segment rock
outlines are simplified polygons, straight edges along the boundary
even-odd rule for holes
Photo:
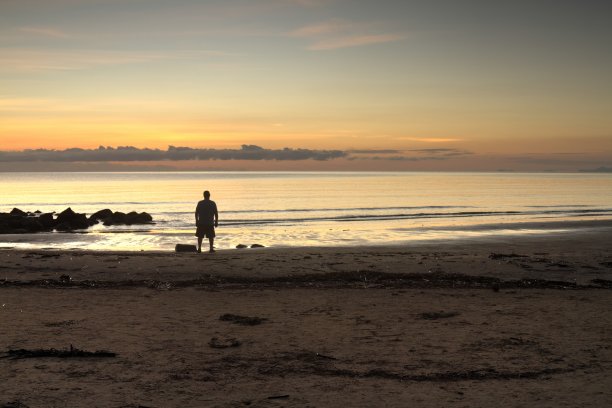
[[[197,252],[197,248],[195,245],[183,244],[176,244],[175,248],[175,252]]]
[[[120,212],[116,212],[102,221],[105,226],[120,225],[147,224],[152,222],[152,216],[146,212],[138,213],[134,211],[127,214]]]
[[[126,214],[118,211],[113,213],[113,215],[105,220],[104,221],[103,225],[108,226],[126,224]]]
[[[45,213],[40,215],[39,214],[38,220],[44,230],[52,230],[56,223],[52,213]]]
[[[134,211],[127,214],[126,215],[126,222],[128,225],[135,224],[144,224],[148,223],[152,221],[152,217],[147,213],[146,212],[138,213]]]
[[[89,227],[89,223],[85,214],[76,213],[69,207],[58,215],[55,229],[61,231],[69,231],[77,229],[86,229]]]
[[[27,232],[40,232],[44,230],[43,225],[39,222],[38,218],[28,217],[24,217],[21,221],[21,227],[27,230]]]
[[[27,216],[27,213],[17,208],[13,208],[9,214],[13,216],[18,216],[23,217]]]
[[[253,244],[249,247],[252,248],[262,248],[266,246],[259,244],[258,244]]]
[[[114,215],[113,214],[112,210],[108,209],[104,209],[96,212],[89,217],[90,226],[91,225],[93,225],[97,223],[101,220],[103,221],[112,217]]]
[[[239,244],[235,247],[238,249],[241,249],[248,248],[248,246],[243,244]]]

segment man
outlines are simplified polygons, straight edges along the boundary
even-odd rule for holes
[[[195,235],[198,239],[198,252],[201,252],[202,241],[205,235],[209,240],[209,245],[210,247],[209,252],[215,252],[213,245],[214,243],[215,229],[218,225],[218,215],[216,203],[210,199],[210,191],[204,191],[204,200],[198,202],[195,212],[195,217],[197,230]]]

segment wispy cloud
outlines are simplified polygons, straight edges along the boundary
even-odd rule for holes
[[[425,149],[411,149],[406,151],[421,154],[432,155],[446,157],[465,156],[474,154],[471,152],[466,150],[451,148],[429,148]]]
[[[464,139],[458,138],[439,138],[431,137],[427,138],[417,137],[398,137],[394,140],[410,141],[426,143],[446,143],[459,142],[464,141]]]
[[[399,150],[390,149],[384,150],[371,150],[367,149],[361,150],[351,150],[347,152],[352,154],[351,159],[374,160],[405,161],[415,162],[420,161],[436,161],[473,155],[470,151],[452,148],[432,148],[428,149],[421,149]]]
[[[309,50],[330,50],[342,48],[355,47],[373,44],[387,43],[401,40],[404,36],[393,34],[383,34],[381,35],[367,35],[359,36],[361,35],[347,37],[326,39],[318,41],[308,47]]]
[[[141,63],[166,60],[191,59],[197,59],[206,56],[216,56],[229,55],[219,51],[196,50],[166,51],[153,52],[149,51],[135,51],[131,52],[123,51],[89,50],[74,50],[68,51],[58,50],[18,49],[6,48],[0,50],[0,71],[35,71],[70,70],[78,70],[105,65],[119,65]]]
[[[304,7],[310,7],[321,6],[326,4],[330,2],[332,0],[282,0],[286,3],[298,5]]]
[[[40,36],[55,38],[69,38],[70,35],[63,31],[59,29],[50,27],[33,27],[27,26],[25,27],[20,27],[19,30],[21,32],[35,35]]]
[[[401,40],[405,38],[403,34],[380,32],[380,24],[366,23],[360,23],[339,19],[335,19],[301,27],[294,30],[287,34],[291,37],[302,38],[311,40],[311,44],[306,48],[314,51],[329,50],[352,47],[393,42]]]
[[[344,20],[339,19],[335,19],[324,22],[306,26],[304,26],[290,32],[288,36],[299,37],[313,37],[323,35],[332,34],[336,34],[350,28],[354,27],[354,24]]]
[[[172,102],[161,99],[156,100],[149,98],[98,98],[86,101],[82,100],[71,100],[56,98],[24,97],[8,97],[0,95],[0,113],[50,114],[54,115],[62,113],[75,114],[97,112],[107,112],[122,113],[135,109],[141,112],[147,111],[160,112],[165,112],[166,114],[177,107]]]

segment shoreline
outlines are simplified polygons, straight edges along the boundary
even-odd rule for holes
[[[612,285],[612,254],[608,244],[612,241],[612,228],[602,228],[577,234],[522,236],[508,236],[494,240],[477,239],[422,243],[418,245],[405,245],[338,247],[262,248],[234,250],[220,250],[214,253],[179,253],[168,251],[113,251],[0,249],[0,287],[21,286],[70,288],[155,287],[179,288],[192,287],[210,288],[231,286],[274,287],[349,287],[363,285],[363,281],[377,281],[379,285],[391,287],[527,287],[606,288]]]
[[[335,248],[344,249],[365,247],[370,248],[380,248],[412,246],[416,247],[438,245],[459,245],[469,243],[511,242],[518,239],[528,240],[535,239],[561,239],[565,236],[604,233],[608,230],[612,230],[612,219],[593,219],[589,220],[567,220],[533,221],[486,224],[476,224],[467,229],[463,226],[434,226],[428,227],[423,230],[435,232],[444,231],[453,232],[455,236],[423,238],[417,236],[424,232],[418,227],[406,229],[407,236],[412,231],[416,233],[417,237],[409,240],[380,243],[373,242],[348,245],[277,245],[265,246],[266,250],[282,249],[286,250],[297,249],[331,249]],[[107,253],[167,253],[175,248],[161,249],[135,249],[131,250],[119,249],[72,248],[38,247],[22,247],[10,245],[19,244],[32,245],[32,242],[40,242],[48,238],[54,239],[58,241],[77,235],[93,235],[97,232],[76,231],[74,232],[60,232],[29,234],[0,234],[0,240],[4,237],[14,237],[23,241],[19,242],[6,242],[0,241],[0,251],[12,250],[19,251],[77,251]],[[217,248],[217,252],[236,251],[247,252],[255,249],[249,248],[241,249],[233,248]],[[190,243],[195,242],[190,233],[185,233],[185,240],[179,241],[181,234],[177,235],[177,243]],[[107,234],[126,234],[124,231],[104,233]],[[218,231],[221,236],[223,227]]]

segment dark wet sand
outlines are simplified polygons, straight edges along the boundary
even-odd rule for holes
[[[415,247],[266,249],[220,252],[213,254],[53,252],[0,250],[0,405],[18,402],[29,407],[185,407],[378,406],[473,407],[566,406],[599,407],[612,405],[612,275],[612,231],[603,229],[592,232],[552,237],[510,238],[488,242],[460,242]],[[106,350],[117,354],[116,358],[46,357],[17,359],[7,354],[8,350],[66,348],[72,346],[87,351]],[[263,318],[255,325],[241,325],[235,318],[219,319],[224,314]]]

